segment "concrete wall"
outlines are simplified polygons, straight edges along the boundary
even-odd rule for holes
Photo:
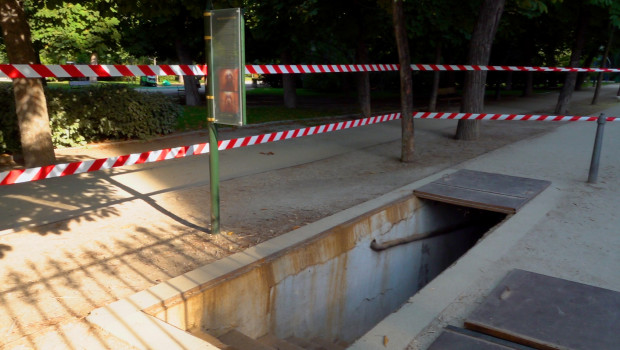
[[[174,326],[190,331],[200,329],[217,336],[233,328],[255,339],[270,332],[281,338],[292,336],[307,338],[318,336],[326,339],[350,342],[363,334],[404,302],[417,291],[469,249],[486,230],[472,224],[485,219],[482,212],[430,202],[423,202],[413,196],[409,196],[338,225],[307,240],[284,249],[202,285],[198,290],[170,299],[158,306],[147,308],[150,314]],[[369,249],[373,239],[381,242],[442,229],[470,221],[472,227],[378,252]]]

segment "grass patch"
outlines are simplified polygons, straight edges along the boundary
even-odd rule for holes
[[[206,106],[183,106],[183,111],[181,117],[177,121],[176,130],[180,131],[201,129],[207,127],[206,117],[207,119],[206,110]]]
[[[94,84],[111,85],[122,85],[131,88],[138,88],[140,87],[139,83],[135,82],[127,81],[99,81]],[[47,87],[53,89],[70,89],[69,81],[47,81]],[[12,82],[0,82],[0,87],[12,85]]]
[[[292,109],[281,106],[247,106],[247,119],[248,124],[258,124],[268,122],[292,120],[301,120],[322,117],[337,116],[357,112],[352,108],[309,109],[302,108]],[[184,106],[182,116],[177,122],[176,129],[179,131],[193,130],[206,128],[206,106]]]
[[[300,108],[290,109],[283,106],[252,106],[247,109],[248,117],[247,115],[248,124],[256,124],[275,121],[296,120],[301,120],[321,117],[336,116],[356,112],[350,108],[345,108],[311,109]]]
[[[261,87],[259,88],[248,89],[246,92],[246,95],[251,96],[283,96],[284,92],[283,93],[283,88]],[[320,92],[308,89],[299,88],[295,90],[298,96],[325,96],[334,95],[328,93]]]
[[[358,93],[354,90],[347,92],[333,92],[319,91],[310,89],[298,88],[296,90],[297,96],[306,97],[356,97]],[[283,96],[283,88],[261,87],[259,88],[249,89],[245,92],[247,96],[276,96],[280,97]],[[399,91],[384,91],[378,90],[371,92],[371,98],[392,98],[401,96]]]
[[[523,89],[503,90],[503,88],[500,92],[501,97],[502,96],[514,96],[519,97],[523,95]],[[488,97],[494,97],[496,93],[496,89],[487,89],[484,94]],[[533,93],[534,94],[546,93],[550,91],[549,89],[535,89],[534,88]]]

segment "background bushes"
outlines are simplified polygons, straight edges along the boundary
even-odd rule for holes
[[[174,131],[177,120],[181,114],[181,107],[171,98],[159,93],[141,93],[121,85],[101,85],[77,89],[45,89],[54,145],[58,147],[68,147],[81,145],[90,142],[114,139],[146,139],[152,136],[166,134]],[[3,121],[0,125],[0,152],[16,153],[20,147],[12,88],[9,86],[0,88],[0,117]]]

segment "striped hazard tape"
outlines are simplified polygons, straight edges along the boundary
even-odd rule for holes
[[[379,72],[396,71],[399,69],[399,65],[395,64],[368,64],[364,65],[246,65],[246,74],[301,74],[324,73],[336,73],[359,72]]]
[[[77,174],[109,169],[119,167],[157,162],[209,153],[208,143],[203,143],[190,146],[179,147],[113,157],[33,168],[8,171],[0,173],[0,185],[9,185]],[[364,126],[400,119],[401,113],[395,113],[378,116],[317,126],[227,140],[218,141],[218,150],[225,150],[279,141]],[[512,114],[488,114],[415,112],[412,117],[419,119],[441,119],[500,120],[558,121],[596,121],[599,117],[579,116],[518,115]],[[610,122],[620,120],[620,118],[609,117],[605,119]]]
[[[593,122],[598,120],[598,117],[592,116],[563,116],[541,115],[528,115],[506,114],[484,114],[462,113],[444,113],[440,112],[436,113],[426,112],[417,112],[412,115],[417,119],[450,119],[461,120],[459,119],[468,120],[507,120],[546,121],[562,121],[566,122],[585,121]],[[620,118],[608,117],[605,119],[610,122],[616,121]]]
[[[116,77],[181,75],[198,76],[203,76],[207,74],[207,66],[203,65],[52,65],[30,64],[0,64],[0,77],[17,78],[72,78],[95,77]],[[369,72],[380,72],[397,71],[400,66],[396,64],[367,64],[363,65],[245,65],[245,74],[304,74],[327,73]],[[499,66],[414,64],[410,68],[415,71],[510,71],[533,72],[604,72],[609,73],[620,72],[618,68],[587,68],[553,67]]]
[[[30,64],[0,64],[0,77],[19,78],[71,78],[94,77],[115,77],[180,75],[202,76],[207,74],[207,67],[203,65],[52,65]]]
[[[539,67],[517,66],[492,66],[470,65],[443,65],[421,64],[412,64],[412,70],[419,71],[510,71],[533,72],[605,72],[609,73],[616,72],[620,72],[620,69],[612,68],[590,68],[568,67]]]
[[[203,143],[190,146],[172,148],[107,158],[46,166],[34,168],[13,170],[0,173],[0,186],[41,180],[126,166],[150,163],[209,153],[208,143]],[[379,116],[311,127],[254,136],[218,141],[218,150],[225,150],[313,135],[380,123],[401,118],[399,113]]]

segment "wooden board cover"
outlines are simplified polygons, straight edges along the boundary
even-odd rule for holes
[[[483,302],[465,321],[466,328],[539,349],[614,350],[620,349],[620,292],[614,291],[520,270],[513,270],[507,275]]]
[[[414,191],[415,195],[422,198],[458,205],[509,214],[515,213],[520,208],[549,186],[551,182],[540,180],[490,173],[462,169],[419,188]]]
[[[472,336],[462,332],[457,332],[450,329],[446,329],[442,333],[431,345],[427,350],[517,350],[518,348],[501,344],[479,337]]]

